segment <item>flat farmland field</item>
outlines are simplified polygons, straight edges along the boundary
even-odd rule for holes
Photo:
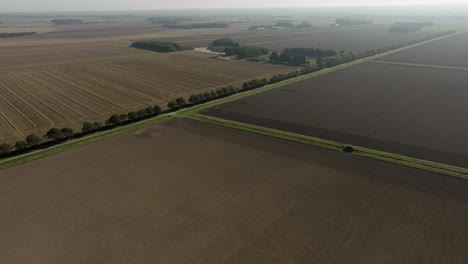
[[[468,107],[466,103],[468,99],[468,75],[466,71],[384,64],[368,62],[292,84],[273,90],[204,110],[202,113],[223,118],[332,140],[336,141],[444,163],[468,167]]]
[[[446,66],[463,67],[468,68],[468,33],[465,32],[451,37],[432,42],[427,44],[412,48],[396,53],[379,58],[378,60],[397,62],[401,62],[421,64]]]
[[[158,104],[164,107],[169,100],[229,85],[241,86],[242,82],[255,78],[267,77],[275,73],[293,71],[292,67],[265,64],[243,61],[222,61],[210,58],[208,54],[190,51],[170,54],[158,54],[150,52],[143,52],[131,55],[102,59],[87,60],[63,63],[58,60],[56,65],[48,66],[40,65],[40,55],[34,60],[37,64],[31,64],[27,67],[19,61],[13,65],[5,65],[11,68],[0,70],[0,123],[2,127],[0,131],[0,141],[14,141],[32,133],[43,133],[52,127],[68,126],[79,130],[84,121],[103,121],[112,114],[127,112]],[[20,69],[10,69],[16,64]]]
[[[439,264],[464,264],[468,256],[466,249],[468,241],[468,182],[462,180],[366,159],[355,156],[183,119],[176,120],[92,144],[0,172],[0,263],[43,263],[56,264],[85,262],[91,264],[114,263],[239,263],[313,263],[412,264],[416,263]]]
[[[275,51],[283,51],[284,48],[305,47],[311,47],[334,50],[338,52],[342,50],[358,53],[370,50],[403,43],[422,38],[429,35],[434,34],[434,32],[420,32],[408,34],[388,33],[388,26],[376,25],[363,27],[335,28],[324,30],[282,30],[262,32],[261,31],[245,32],[224,35],[244,45],[249,45],[263,47]],[[221,37],[220,35],[202,36],[192,36],[172,38],[166,38],[165,40],[177,41],[178,43],[189,46],[207,46],[211,44],[212,40]]]

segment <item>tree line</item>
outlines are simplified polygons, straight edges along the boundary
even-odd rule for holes
[[[129,47],[141,49],[158,52],[172,52],[191,49],[193,48],[183,47],[176,43],[172,42],[168,42],[149,40],[145,40],[141,41],[134,41]]]
[[[36,32],[12,32],[10,33],[0,33],[0,38],[5,38],[16,37],[23,36],[34,35],[38,33]]]
[[[24,140],[17,141],[15,144],[4,143],[0,144],[0,158],[12,156],[26,153],[30,151],[49,147],[60,144],[73,138],[79,138],[92,133],[100,131],[108,130],[120,125],[128,124],[159,115],[163,112],[160,106],[158,105],[151,107],[147,107],[138,111],[133,111],[126,114],[113,114],[103,124],[99,122],[86,122],[83,124],[80,132],[76,132],[71,128],[66,127],[62,128],[51,128],[42,137],[35,134],[28,135]]]

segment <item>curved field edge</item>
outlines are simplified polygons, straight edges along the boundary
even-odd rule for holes
[[[5,169],[36,160],[89,144],[115,136],[136,131],[171,119],[175,117],[186,117],[194,119],[194,115],[201,116],[197,114],[202,110],[253,95],[281,87],[297,82],[325,74],[366,62],[394,53],[407,49],[456,35],[461,33],[458,32],[446,35],[417,43],[364,58],[332,67],[308,74],[286,80],[249,91],[232,95],[231,96],[219,99],[170,113],[109,130],[95,133],[85,137],[68,141],[64,143],[46,149],[42,149],[6,159],[0,160],[0,170]],[[316,146],[338,150],[338,145],[332,146],[326,143],[320,144],[316,142]],[[462,176],[452,175],[453,176],[468,179],[468,175],[463,173]],[[323,142],[330,142],[330,141],[319,139]],[[446,166],[453,167],[449,165],[441,164]],[[446,173],[438,172],[443,174],[450,175]],[[275,132],[271,135],[277,135]],[[287,133],[283,131],[278,132]],[[439,172],[434,170],[430,171]],[[464,168],[459,169],[466,170]]]
[[[199,121],[244,131],[273,137],[332,150],[337,151],[342,151],[345,146],[350,146],[355,150],[350,154],[377,160],[433,172],[446,175],[460,178],[468,180],[468,169],[460,167],[415,158],[397,154],[351,145],[344,143],[323,139],[274,129],[235,121],[198,114],[187,117],[188,118]]]

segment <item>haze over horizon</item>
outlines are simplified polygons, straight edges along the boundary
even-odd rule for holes
[[[428,6],[441,5],[445,6],[454,5],[467,5],[466,0],[449,0],[445,1],[439,0],[355,0],[351,1],[341,0],[314,0],[316,1],[300,0],[283,1],[273,0],[251,0],[227,1],[205,0],[194,1],[192,0],[183,0],[174,2],[155,0],[135,0],[131,1],[127,0],[91,0],[71,1],[49,0],[18,0],[14,1],[8,0],[0,0],[0,4],[2,7],[2,12],[23,12],[46,11],[101,11],[146,10],[169,9],[209,8],[235,8],[298,7],[346,7],[369,6]]]

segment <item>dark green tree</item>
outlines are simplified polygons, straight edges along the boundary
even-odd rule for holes
[[[50,140],[56,140],[61,139],[65,137],[61,129],[55,128],[53,128],[49,130],[44,137]]]
[[[24,141],[17,141],[15,144],[15,149],[20,150],[27,148],[27,143]]]
[[[181,107],[184,106],[186,104],[186,100],[182,97],[180,97],[176,99],[176,102],[180,108]]]
[[[159,115],[162,111],[161,107],[159,105],[155,105],[153,108],[153,111],[155,115]]]
[[[171,100],[167,105],[167,107],[171,109],[172,110],[177,109],[179,107],[175,100]]]
[[[26,137],[26,139],[27,145],[33,147],[31,146],[36,146],[42,143],[42,139],[36,135],[34,134],[32,134]]]
[[[121,122],[120,117],[119,115],[115,114],[113,114],[106,122],[107,125],[116,125],[120,123]]]
[[[0,144],[0,154],[6,154],[12,151],[14,147],[11,145],[7,143],[4,143]]]
[[[90,122],[85,122],[82,127],[81,131],[84,133],[85,133],[95,130],[96,128],[95,124]]]
[[[271,62],[276,62],[278,61],[280,57],[278,53],[276,52],[274,52],[270,54],[269,59]]]
[[[74,134],[74,133],[73,129],[69,128],[62,128],[61,131],[63,135],[65,138],[69,138],[73,136]]]

